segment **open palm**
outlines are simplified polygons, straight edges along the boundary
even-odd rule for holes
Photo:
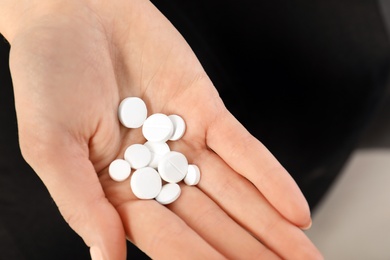
[[[310,225],[309,209],[305,200],[292,178],[266,148],[245,129],[226,109],[215,88],[187,43],[169,22],[149,1],[117,1],[109,7],[86,7],[81,2],[50,15],[42,15],[11,41],[11,71],[13,79],[21,148],[24,156],[45,184],[65,219],[89,246],[100,249],[105,259],[124,259],[126,237],[154,259],[271,259],[276,258],[299,259],[317,259],[321,256],[299,227]],[[169,143],[171,149],[182,152],[190,162],[200,166],[202,177],[197,187],[183,186],[180,198],[169,206],[163,206],[153,200],[139,200],[132,193],[128,181],[117,183],[108,177],[108,166],[113,159],[123,157],[124,151],[130,144],[145,142],[140,129],[128,129],[121,126],[117,117],[117,109],[121,100],[129,96],[138,96],[146,102],[149,115],[154,113],[179,114],[185,119],[187,126],[186,134],[178,141]]]

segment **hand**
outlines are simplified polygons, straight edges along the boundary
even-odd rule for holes
[[[163,15],[148,1],[140,0],[117,2],[51,1],[33,8],[13,33],[5,34],[11,44],[10,63],[14,87],[21,148],[23,155],[45,184],[64,218],[91,248],[92,255],[101,254],[104,259],[125,259],[126,237],[154,259],[278,259],[320,259],[321,255],[300,228],[311,224],[309,208],[306,201],[293,179],[267,149],[242,126],[226,109],[215,88],[187,43]],[[132,194],[128,182],[116,183],[109,178],[107,170],[111,160],[122,157],[127,145],[144,142],[140,129],[129,130],[121,126],[117,117],[117,109],[121,100],[129,96],[141,97],[147,104],[149,115],[156,112],[181,115],[187,123],[187,131],[182,139],[170,144],[172,150],[180,151],[193,163],[200,166],[202,177],[197,187],[182,187],[181,198],[165,207],[152,200],[139,200]]]

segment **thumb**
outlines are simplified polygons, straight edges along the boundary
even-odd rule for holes
[[[93,165],[88,158],[88,148],[86,144],[84,148],[72,136],[64,134],[60,135],[51,133],[39,134],[35,131],[34,133],[27,135],[21,135],[20,142],[22,152],[25,159],[32,167],[44,183],[59,209],[63,217],[74,231],[81,236],[84,241],[90,248],[92,259],[126,259],[126,238],[122,223],[118,213],[113,206],[106,198]]]

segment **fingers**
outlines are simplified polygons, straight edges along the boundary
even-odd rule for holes
[[[188,224],[193,229],[215,248],[229,259],[280,259],[279,257],[262,244],[226,214],[221,208],[202,192],[199,189],[182,185],[182,192],[180,197],[177,201],[167,206]]]
[[[117,209],[122,218],[128,239],[149,255],[153,259],[226,259],[195,232],[180,218],[171,211],[153,200],[130,200],[118,206]]]
[[[81,149],[79,144],[73,140],[73,138],[58,130],[57,135],[42,135],[42,132],[31,137],[31,131],[28,135],[21,133],[21,146],[24,156],[45,184],[64,218],[72,228],[82,237],[84,241],[91,249],[91,254],[94,256],[101,254],[104,259],[126,259],[126,242],[124,230],[119,216],[115,209],[106,199],[92,164],[88,160],[88,153],[85,149]]]
[[[303,231],[288,221],[273,207],[267,201],[251,182],[236,173],[229,167],[215,154],[210,152],[196,159],[195,163],[201,166],[202,177],[198,186],[203,191],[211,198],[233,219],[249,232],[262,242],[265,246],[285,259],[320,259],[321,255],[312,243],[306,236]]]
[[[293,223],[300,227],[304,228],[311,225],[310,210],[306,200],[294,180],[272,154],[239,123],[230,113],[226,113],[226,115],[217,119],[207,132],[207,145],[218,154],[224,161],[229,163],[229,166],[253,183],[257,188],[274,207],[285,217]]]
[[[111,179],[108,174],[107,169],[105,169],[100,176],[100,180],[104,185],[105,192],[113,205],[114,205],[121,217],[128,239],[153,259],[224,259],[223,255],[221,254],[212,246],[206,241],[202,235],[195,231],[179,216],[154,200],[141,200],[136,197],[131,190],[129,180],[122,182],[116,182]]]

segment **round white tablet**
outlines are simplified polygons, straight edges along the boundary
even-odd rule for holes
[[[146,105],[143,100],[137,97],[127,97],[121,101],[118,111],[118,116],[120,121],[125,127],[130,128],[138,128],[142,126],[147,117],[147,109]]]
[[[135,196],[140,199],[153,199],[160,193],[162,186],[162,181],[160,177],[158,172],[154,169],[150,167],[147,167],[136,170],[131,177],[130,182],[130,186]]]
[[[200,180],[200,170],[198,166],[193,164],[189,164],[191,165],[188,165],[188,170],[186,175],[184,179],[185,184],[192,186],[198,184]]]
[[[126,180],[130,175],[131,171],[131,167],[129,163],[125,160],[121,159],[116,159],[110,163],[108,171],[109,172],[109,176],[114,180],[120,182]]]
[[[155,113],[148,117],[145,121],[142,127],[142,132],[144,136],[148,141],[155,142],[165,142],[172,136],[173,130],[173,124],[171,120],[167,115],[160,113]]]
[[[130,164],[133,169],[139,169],[148,166],[151,160],[152,156],[152,154],[150,150],[145,146],[141,144],[132,144],[125,150],[124,157]]]
[[[168,144],[164,142],[152,142],[148,141],[143,145],[146,146],[151,152],[152,156],[151,160],[149,164],[150,167],[157,168],[159,160],[167,153],[170,151],[170,148]]]
[[[158,166],[158,171],[162,179],[167,182],[171,183],[175,183],[179,182],[184,179],[187,173],[188,167],[188,162],[186,157],[181,153],[174,151],[170,151],[160,159]]]
[[[186,125],[184,119],[178,115],[169,115],[168,117],[170,118],[173,124],[174,128],[173,134],[172,135],[169,139],[169,140],[174,141],[179,140],[184,134],[186,129]]]
[[[181,193],[181,189],[179,185],[175,183],[168,183],[164,185],[163,185],[161,190],[157,197],[155,198],[159,203],[164,205],[169,204],[177,200]]]

